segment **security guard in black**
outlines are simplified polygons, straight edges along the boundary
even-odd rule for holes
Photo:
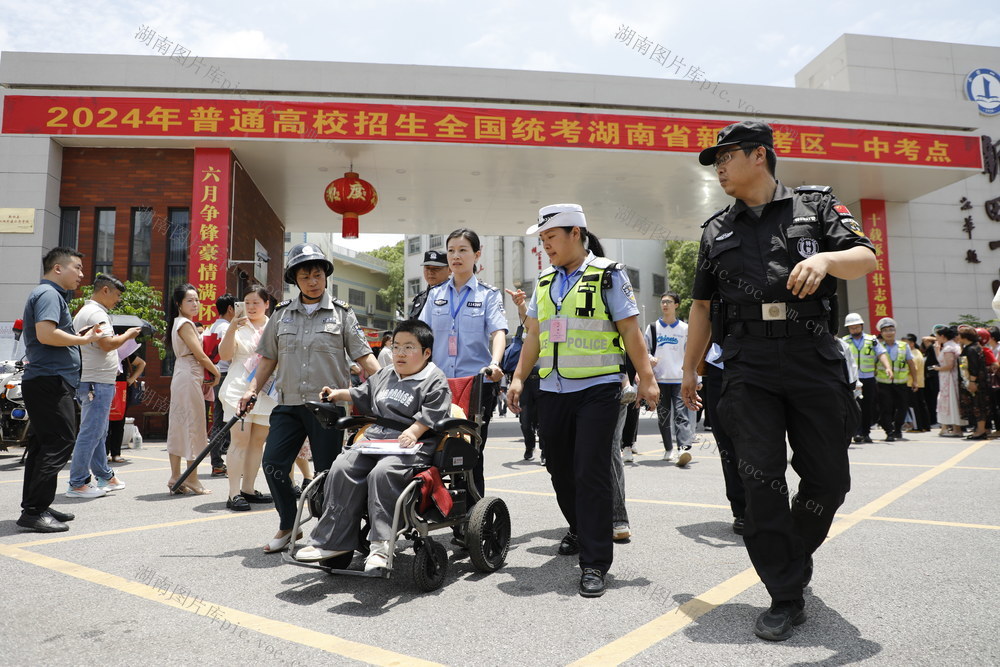
[[[783,640],[791,636],[793,627],[805,621],[803,588],[811,576],[812,555],[826,537],[834,515],[851,487],[847,449],[858,416],[848,381],[845,358],[834,336],[837,324],[831,318],[837,278],[856,279],[875,268],[874,248],[850,213],[824,186],[790,190],[774,178],[775,159],[771,127],[750,121],[730,125],[719,133],[718,144],[700,153],[701,164],[714,165],[721,187],[737,201],[705,223],[694,286],[682,394],[690,407],[701,406],[695,388],[695,370],[709,339],[709,313],[716,340],[721,344],[724,371],[718,408],[719,417],[732,437],[747,499],[744,538],[752,563],[772,598],[772,606],[758,617],[754,631],[762,639]],[[801,480],[796,493],[786,483],[786,438],[793,451],[792,465]]]

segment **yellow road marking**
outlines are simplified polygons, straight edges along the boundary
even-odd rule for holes
[[[165,467],[152,468],[128,470],[119,468],[116,472],[140,473],[145,472],[170,470],[169,466]],[[23,484],[23,479],[17,479],[13,480],[8,480],[0,481],[0,484]],[[70,475],[67,471],[66,473],[62,473],[57,476],[57,480],[69,479]]]
[[[683,628],[718,606],[727,602],[760,581],[753,568],[749,568],[673,610],[645,624],[614,641],[570,664],[575,665],[618,665],[646,650]],[[869,519],[876,512],[945,471],[980,449],[987,442],[981,441],[966,448],[951,458],[870,502],[854,512],[833,523],[827,539],[833,538],[865,519]]]
[[[245,631],[250,631],[366,663],[391,666],[408,665],[435,665],[439,664],[373,646],[351,641],[298,626],[200,600],[199,608],[186,608],[187,600],[177,600],[165,597],[157,588],[74,563],[27,551],[16,547],[0,545],[0,554],[24,562],[69,576],[157,603],[220,623],[220,629],[227,628],[226,621],[233,627],[233,635],[243,638]],[[217,616],[211,617],[198,613],[202,605],[217,609]]]
[[[156,524],[152,524],[83,534],[57,537],[12,544],[11,547],[24,548],[112,535],[116,535],[151,530],[222,520],[258,516],[268,512],[259,510],[248,512],[230,512],[213,516],[196,518]]]
[[[986,530],[996,530],[1000,531],[1000,526],[995,525],[968,523],[952,522],[932,520],[916,519],[889,517],[869,516],[867,520],[890,522],[908,523],[952,527],[981,529]]]

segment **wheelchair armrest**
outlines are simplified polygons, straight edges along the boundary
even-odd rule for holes
[[[343,430],[355,429],[367,425],[371,425],[377,423],[377,418],[370,416],[346,416],[337,420],[336,424],[336,428]]]
[[[314,415],[324,429],[330,429],[335,427],[337,420],[341,418],[342,414],[342,410],[334,403],[315,401],[308,401],[305,405]]]
[[[465,429],[471,430],[477,432],[479,427],[477,423],[470,420],[458,418],[446,418],[440,420],[434,424],[433,430],[440,433],[446,433],[452,431],[461,431]]]

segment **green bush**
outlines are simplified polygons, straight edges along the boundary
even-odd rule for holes
[[[165,350],[163,338],[166,327],[166,318],[161,306],[163,302],[163,296],[161,292],[141,282],[135,281],[125,281],[126,289],[117,307],[110,312],[114,314],[125,314],[137,316],[150,323],[155,331],[152,337],[139,337],[138,341],[152,344],[156,348],[158,356],[161,360],[165,358]],[[81,296],[73,299],[69,305],[71,313],[75,314],[91,296],[93,292],[93,285],[86,285],[81,288]]]

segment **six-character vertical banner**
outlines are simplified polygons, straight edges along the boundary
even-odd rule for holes
[[[217,318],[215,300],[227,291],[226,281],[229,245],[230,199],[232,168],[232,157],[229,148],[195,148],[191,212],[191,244],[189,258],[189,281],[197,290],[201,303],[197,321],[210,322]]]

